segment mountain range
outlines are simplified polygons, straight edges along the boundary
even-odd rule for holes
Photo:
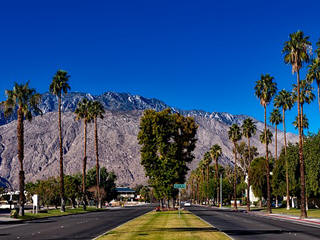
[[[233,123],[240,124],[250,116],[216,112],[210,113],[200,110],[183,110],[171,107],[157,99],[152,99],[126,93],[107,92],[96,96],[86,93],[72,92],[63,97],[62,102],[63,145],[64,149],[65,172],[69,174],[80,172],[82,167],[83,135],[83,127],[81,121],[76,121],[73,113],[79,101],[83,98],[98,100],[102,103],[106,110],[104,119],[98,121],[99,149],[100,163],[110,171],[114,171],[118,178],[117,185],[132,186],[139,184],[145,184],[147,180],[140,162],[140,155],[137,137],[139,129],[139,122],[144,110],[149,109],[160,111],[167,108],[171,108],[173,112],[178,112],[186,116],[192,116],[199,126],[197,134],[198,139],[194,153],[196,159],[189,165],[190,169],[194,169],[205,153],[214,144],[221,144],[223,154],[219,162],[225,165],[230,164],[233,158],[232,145],[228,138],[228,129]],[[24,161],[26,181],[33,181],[51,176],[58,176],[59,143],[57,121],[57,97],[45,92],[39,105],[44,116],[35,116],[31,123],[25,121],[25,157]],[[0,109],[0,175],[10,181],[14,187],[18,187],[18,170],[16,127],[16,112],[8,118],[4,117],[3,109]],[[93,139],[93,126],[88,125],[88,168],[94,167],[95,163]],[[258,130],[251,143],[258,148],[259,153],[264,154],[264,147],[259,140],[259,136],[264,127],[264,123],[252,118],[256,124]],[[283,133],[278,131],[278,153],[283,145]],[[288,142],[297,142],[297,136],[289,132],[287,136]],[[272,144],[269,148],[274,155],[274,145]],[[270,131],[274,132],[274,128],[269,126]]]

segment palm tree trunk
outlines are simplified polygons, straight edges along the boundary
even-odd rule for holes
[[[236,192],[236,188],[237,172],[237,167],[236,169],[237,163],[237,153],[236,144],[234,141],[234,148],[235,158],[234,173],[234,185],[233,183],[234,191],[233,197],[234,199],[234,210],[237,210]]]
[[[95,140],[95,145],[96,161],[96,180],[97,190],[97,194],[98,208],[101,208],[100,190],[99,183],[99,162],[98,145],[98,140],[97,123],[97,118],[95,118],[94,120],[94,124]]]
[[[24,118],[21,106],[20,108],[19,106],[18,113],[17,130],[18,150],[18,159],[20,164],[19,179],[19,214],[20,216],[24,216],[24,205],[25,201],[24,190],[24,183],[25,179],[23,166],[24,152],[24,122],[23,124]]]
[[[301,191],[301,213],[300,218],[302,219],[307,218],[307,215],[305,201],[305,176],[303,152],[302,142],[302,128],[300,118],[300,80],[299,71],[297,71],[297,79],[298,99],[298,118],[299,138],[299,151],[300,167],[300,171]]]
[[[248,139],[248,145],[249,161],[249,165],[247,171],[247,175],[248,179],[247,180],[247,211],[250,211],[250,177],[249,172],[251,160],[251,150],[250,143],[250,139],[248,136],[247,141]]]
[[[270,170],[269,166],[268,151],[267,131],[266,120],[266,106],[264,106],[264,114],[265,132],[265,142],[266,154],[266,158],[267,176],[267,212],[269,213],[273,212],[271,210],[271,197],[270,180]]]
[[[215,179],[217,186],[217,204],[219,204],[220,197],[219,194],[219,190],[218,175],[218,158],[216,158],[215,161]]]
[[[286,178],[286,194],[287,210],[291,209],[290,208],[290,202],[289,185],[289,181],[288,170],[288,166],[287,153],[287,148],[286,135],[285,118],[285,111],[283,107],[283,123],[284,139],[284,146],[285,158],[285,162]]]
[[[87,132],[87,122],[88,121],[84,120],[84,150],[83,167],[83,179],[82,183],[83,197],[83,209],[86,210],[86,166],[87,158],[86,154]]]
[[[64,181],[63,162],[63,147],[62,132],[61,113],[61,93],[59,97],[58,95],[58,120],[59,134],[60,152],[60,189],[61,207],[61,212],[65,212],[65,208],[64,185]]]

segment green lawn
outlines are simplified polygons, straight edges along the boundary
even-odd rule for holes
[[[25,212],[25,216],[20,216],[18,217],[19,219],[28,220],[41,218],[57,216],[61,216],[65,215],[76,214],[84,213],[98,211],[103,211],[107,209],[99,209],[95,207],[87,207],[87,210],[85,211],[81,208],[71,209],[73,208],[67,208],[65,212],[61,212],[60,209],[52,209],[47,211],[49,212],[45,213],[41,213],[35,214],[29,212]]]
[[[210,225],[201,220],[196,216],[186,211],[181,212],[181,216],[180,218],[177,211],[170,211],[168,212],[151,212],[137,218],[119,227],[112,230],[98,239],[101,240],[141,240],[145,239],[152,240],[189,240],[204,239],[202,240],[217,239],[231,239]]]
[[[272,213],[279,214],[285,214],[289,215],[300,216],[300,209],[294,209],[286,210],[286,208],[274,208],[276,209],[272,209]],[[320,209],[309,209],[307,213],[309,218],[320,218]],[[265,212],[266,212],[266,210],[262,210]]]

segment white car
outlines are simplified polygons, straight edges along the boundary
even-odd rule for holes
[[[185,202],[184,204],[185,208],[187,206],[191,206],[191,203],[189,202]]]

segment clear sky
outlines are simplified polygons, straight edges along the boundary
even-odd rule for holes
[[[31,86],[41,93],[47,91],[53,75],[60,68],[67,70],[71,76],[70,83],[73,91],[89,92],[93,94],[100,94],[106,91],[127,92],[160,99],[172,106],[184,109],[200,109],[211,112],[215,111],[249,115],[263,121],[263,109],[254,95],[254,86],[261,74],[269,73],[275,77],[279,89],[291,90],[291,85],[297,81],[291,73],[291,67],[284,64],[281,50],[289,34],[300,29],[308,35],[315,48],[315,43],[320,37],[320,3],[316,1],[256,1],[171,1],[139,1],[125,0],[113,1],[73,1],[69,0],[59,1],[21,1],[0,1],[0,101],[5,99],[4,90],[12,88],[14,81],[22,83],[31,80]],[[317,132],[320,126],[320,115],[316,100],[312,104],[304,108],[310,123],[310,131]],[[288,131],[296,132],[292,126],[297,110],[296,106],[288,115]]]

